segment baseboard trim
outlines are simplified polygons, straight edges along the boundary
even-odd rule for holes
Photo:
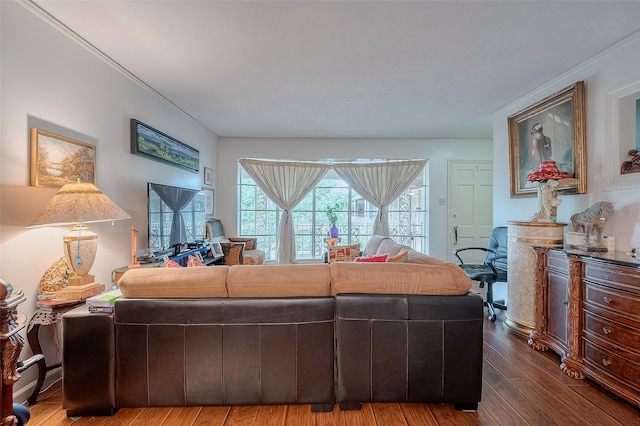
[[[31,395],[35,387],[37,380],[36,380],[14,392],[13,397],[14,402],[18,403],[27,404],[27,400]],[[55,370],[50,372],[45,379],[41,392],[42,392],[62,379],[62,370],[63,369],[59,368]]]

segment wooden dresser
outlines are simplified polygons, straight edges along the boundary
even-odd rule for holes
[[[566,374],[577,379],[587,377],[637,406],[640,406],[640,262],[621,252],[595,253],[539,247],[535,247],[536,257],[536,320],[535,327],[529,338],[529,345],[537,350],[552,350],[561,356],[561,367]]]

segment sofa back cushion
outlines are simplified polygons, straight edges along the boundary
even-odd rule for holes
[[[235,265],[230,267],[227,276],[227,285],[229,297],[285,297],[308,296],[329,296],[331,275],[328,264],[289,264],[287,265],[261,265],[249,266]]]
[[[365,251],[370,250],[376,246],[376,250],[373,254],[377,255],[388,254],[391,258],[405,251],[408,251],[408,263],[414,263],[426,265],[447,265],[449,262],[444,261],[417,251],[408,246],[402,245],[390,238],[378,236],[374,236],[371,240],[377,239],[372,243],[368,243]]]
[[[471,287],[472,282],[458,266],[450,263],[444,263],[440,265],[424,265],[408,263],[335,263],[330,265],[331,277],[331,295],[350,293],[397,294],[457,295],[465,295]]]
[[[389,240],[393,241],[388,237],[386,237],[379,235],[373,235],[369,240],[366,245],[363,252],[363,256],[371,256],[379,253],[378,249],[381,243],[385,240]]]
[[[386,238],[381,241],[376,252],[377,255],[386,254],[390,256],[394,256],[402,251],[406,250],[407,247],[396,242],[390,238]]]
[[[194,298],[227,297],[226,277],[229,266],[216,266],[214,267],[170,268],[144,268],[132,269],[123,274],[118,283],[124,297],[133,298]]]

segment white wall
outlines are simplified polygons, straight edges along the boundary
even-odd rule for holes
[[[202,186],[203,166],[212,168],[216,163],[217,140],[213,134],[154,93],[145,88],[21,5],[3,0],[0,4],[1,24],[1,87],[0,192],[0,276],[25,292],[27,300],[19,309],[30,317],[35,310],[38,281],[47,268],[62,256],[62,236],[71,228],[61,227],[25,229],[57,190],[29,186],[29,128],[33,126],[97,145],[96,185],[122,208],[132,216],[139,231],[138,248],[143,249],[147,243],[146,185],[148,181],[198,188]],[[194,173],[130,154],[129,118],[136,118],[200,150],[200,173]],[[111,271],[130,262],[130,221],[100,223],[89,226],[99,237],[97,258],[92,270],[97,282],[110,285]],[[35,380],[35,367],[24,373],[16,388],[22,388]],[[22,357],[27,358],[31,353],[27,344]]]
[[[587,195],[560,195],[563,202],[558,208],[558,222],[568,222],[573,213],[580,212],[598,201],[612,201],[617,213],[605,224],[605,234],[616,237],[616,250],[628,251],[630,247],[640,246],[640,177],[640,173],[629,175],[619,175],[620,164],[625,158],[621,158],[620,151],[625,153],[635,145],[633,140],[618,140],[615,119],[616,102],[610,95],[628,87],[640,86],[640,32],[580,65],[528,95],[513,102],[494,114],[493,160],[494,164],[494,225],[500,225],[509,220],[528,220],[537,209],[537,200],[533,198],[511,199],[509,185],[509,163],[507,117],[580,80],[585,80],[587,167]]]
[[[438,199],[447,199],[447,160],[491,161],[491,140],[472,140],[381,139],[259,139],[219,138],[218,151],[218,180],[217,199],[215,215],[223,221],[227,235],[237,235],[237,161],[241,158],[258,158],[304,160],[402,159],[428,159],[430,166],[430,198],[429,213],[430,255],[444,259],[449,256],[446,249],[447,233],[447,205],[438,205]]]

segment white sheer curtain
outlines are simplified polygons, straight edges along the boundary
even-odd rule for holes
[[[379,209],[374,224],[373,235],[389,236],[388,213],[387,207],[402,194],[402,193],[420,173],[426,165],[426,160],[407,160],[405,161],[392,161],[368,163],[339,163],[333,164],[333,168],[340,177],[346,182],[360,195]]]
[[[292,219],[290,211],[309,193],[322,178],[330,167],[329,164],[302,162],[268,161],[253,159],[240,159],[239,162],[247,173],[273,202],[284,211],[280,220],[277,255],[279,263],[294,263],[296,259],[295,237]]]

